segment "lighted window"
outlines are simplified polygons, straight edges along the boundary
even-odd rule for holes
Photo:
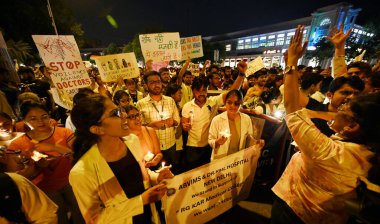
[[[259,40],[256,36],[256,38],[252,38],[252,43],[251,44],[252,48],[258,48],[259,46]]]
[[[251,39],[249,38],[250,39],[245,39],[245,44],[244,49],[250,49],[251,47]]]
[[[238,44],[237,49],[238,50],[244,49],[244,40],[238,40]]]
[[[287,46],[290,42],[291,37],[294,36],[295,32],[291,32],[287,33],[286,41],[285,44],[287,44]]]
[[[227,51],[231,51],[231,44],[227,44],[225,47],[226,52]]]
[[[259,46],[261,47],[265,47],[266,45],[266,36],[262,37],[260,37],[260,41]]]
[[[271,35],[267,37],[269,38],[268,39],[267,46],[274,46],[275,44],[275,35]]]
[[[277,35],[276,46],[280,46],[284,44],[285,36],[285,34],[279,34]]]

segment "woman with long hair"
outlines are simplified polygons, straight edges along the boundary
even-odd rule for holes
[[[211,160],[223,157],[227,155],[231,154],[247,147],[247,143],[251,142],[251,137],[253,133],[252,123],[250,117],[247,115],[239,112],[241,106],[243,102],[243,96],[239,90],[232,90],[227,93],[224,104],[226,108],[226,111],[214,117],[211,123],[210,128],[209,134],[208,141],[212,148]]]
[[[59,206],[58,213],[58,217],[59,223],[68,223],[67,213],[71,212],[74,223],[82,223],[83,221],[77,204],[68,180],[69,173],[72,166],[71,148],[74,137],[73,132],[69,129],[53,126],[49,123],[50,119],[47,109],[42,104],[30,101],[26,101],[21,105],[20,109],[23,120],[29,126],[31,130],[26,132],[24,135],[12,141],[7,149],[20,150],[33,157],[30,158],[38,161],[35,166],[39,171],[36,176],[30,177],[33,183],[42,190]],[[37,157],[38,153],[42,153],[47,158],[41,159],[42,156]]]
[[[117,107],[111,100],[103,96],[96,95],[84,98],[74,107],[71,114],[72,120],[77,129],[74,145],[74,158],[76,163],[70,173],[70,181],[79,204],[80,209],[84,218],[87,223],[159,223],[159,218],[156,211],[154,203],[162,198],[166,191],[165,185],[161,184],[151,187],[165,178],[171,178],[172,174],[169,169],[163,169],[158,173],[153,172],[145,167],[144,157],[141,149],[139,139],[136,135],[130,134],[127,115],[121,107]]]

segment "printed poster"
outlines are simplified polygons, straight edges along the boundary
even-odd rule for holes
[[[134,51],[130,53],[115,54],[111,55],[101,56],[94,58],[96,62],[102,81],[106,82],[110,82],[115,81],[120,77],[124,79],[128,79],[136,77],[139,77],[139,70]]]
[[[55,35],[31,35],[43,60],[46,66],[50,67],[51,71],[51,77],[54,84],[57,89],[62,90],[68,90],[81,88],[89,86],[91,83],[89,76],[82,61],[78,47],[74,38],[72,35],[67,36]]]
[[[181,46],[182,56],[182,60],[187,60],[188,57],[190,57],[190,59],[196,58],[203,57],[202,37],[199,35],[200,36],[196,36],[181,38]]]
[[[151,60],[154,62],[159,62],[177,60],[181,60],[182,57],[179,33],[175,32],[176,33],[163,33],[147,34],[139,35],[140,42],[141,48],[145,61]]]
[[[220,159],[214,160],[210,163],[176,176],[171,179],[166,180],[168,190],[162,201],[165,213],[166,223],[176,224],[197,223],[204,223],[216,217],[231,208],[238,202],[245,199],[249,195],[251,188],[263,142]]]
[[[252,61],[250,61],[247,65],[248,67],[246,73],[247,78],[250,74],[251,75],[265,67],[263,61],[262,57],[260,56],[258,57]]]

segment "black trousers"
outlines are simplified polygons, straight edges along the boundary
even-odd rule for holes
[[[210,160],[212,149],[208,144],[207,146],[203,147],[198,147],[186,146],[185,149],[185,156],[186,166],[185,164],[186,170],[190,170],[208,163],[210,162]]]

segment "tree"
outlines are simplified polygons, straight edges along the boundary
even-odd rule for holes
[[[380,20],[372,19],[363,26],[364,30],[368,35],[361,35],[358,41],[357,37],[351,34],[346,44],[348,46],[346,49],[346,55],[349,60],[354,58],[359,55],[365,50],[366,50],[364,57],[364,59],[369,60],[373,58],[379,58],[380,54]]]
[[[131,41],[123,46],[122,51],[124,53],[134,52],[137,60],[140,61],[142,61],[144,59],[143,56],[141,49],[141,47],[139,39],[139,35],[135,35],[132,41]]]
[[[34,59],[33,50],[33,48],[27,43],[20,40],[20,41],[9,40],[6,42],[9,54],[12,59],[17,59],[18,62],[21,62],[26,63]]]
[[[104,50],[104,54],[107,55],[113,54],[117,54],[122,52],[121,48],[120,48],[114,43],[110,43],[106,49]]]
[[[334,47],[330,41],[325,38],[321,38],[315,45],[316,49],[314,50],[308,50],[306,53],[305,57],[308,59],[310,59],[315,58],[315,59],[318,65],[320,63],[325,59],[327,59],[332,57],[334,52]]]
[[[33,41],[31,35],[35,34],[44,35],[55,34],[47,8],[47,0],[18,0],[16,1],[2,1],[0,17],[0,28],[3,32],[5,40],[10,40],[16,43],[27,43],[32,49],[31,54],[37,55],[37,50]],[[80,24],[76,22],[73,14],[64,0],[55,0],[51,2],[51,6],[58,32],[61,35],[74,35],[79,47],[84,43],[83,38],[84,32]]]

